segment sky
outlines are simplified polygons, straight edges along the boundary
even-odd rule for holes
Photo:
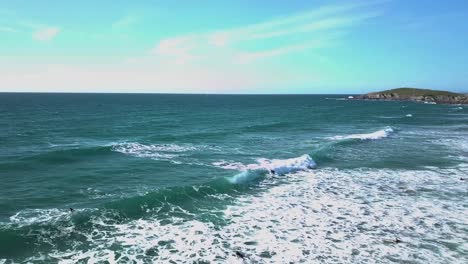
[[[176,93],[291,93],[307,94],[360,93],[400,87],[417,87],[464,92],[468,92],[468,0],[431,1],[421,0],[349,0],[345,1],[293,0],[180,1],[172,0],[99,0],[64,1],[58,0],[0,0],[0,92],[113,92]]]

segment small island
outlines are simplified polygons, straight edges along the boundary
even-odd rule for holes
[[[386,91],[376,92],[370,93],[354,97],[354,99],[369,100],[401,100],[421,102],[435,104],[435,103],[446,104],[468,104],[468,95],[464,94],[456,93],[445,91],[432,90],[428,89],[408,88],[396,88],[398,89],[384,90]]]

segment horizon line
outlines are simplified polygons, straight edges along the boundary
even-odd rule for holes
[[[141,94],[154,95],[352,95],[350,96],[357,95],[361,95],[369,93],[373,92],[357,93],[195,93],[197,92],[191,93],[179,93],[157,92],[86,92],[64,91],[53,91],[49,92],[45,91],[15,91],[10,92],[0,91],[0,94],[125,94],[130,95],[128,94],[135,95]],[[463,92],[454,92],[452,93],[457,93],[467,95],[468,91]],[[452,92],[452,91],[447,90],[447,92]],[[432,88],[428,90],[433,90]]]
[[[80,92],[66,91],[62,92],[58,91],[47,92],[43,91],[38,91],[32,92],[24,91],[6,92],[0,91],[0,94],[143,94],[166,95],[359,95],[363,93],[177,93],[155,92]]]

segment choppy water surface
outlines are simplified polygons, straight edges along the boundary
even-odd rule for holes
[[[379,102],[340,100],[342,96],[164,95],[73,94],[0,94],[0,263],[174,263],[468,263],[468,109],[464,106],[419,104],[406,102]]]

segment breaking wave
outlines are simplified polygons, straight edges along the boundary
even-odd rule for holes
[[[364,134],[360,134],[342,135],[330,137],[327,139],[336,140],[348,140],[352,139],[365,140],[375,140],[385,138],[389,136],[395,132],[393,128],[389,127],[385,127],[387,128],[370,133]]]
[[[29,228],[24,229],[23,236],[30,238],[32,247],[51,246],[51,254],[31,257],[26,262],[57,262],[66,263],[87,262],[180,263],[184,262],[237,263],[306,263],[310,262],[343,263],[373,263],[377,258],[385,262],[407,262],[415,258],[425,263],[462,263],[466,246],[464,227],[468,224],[465,219],[466,210],[463,198],[466,187],[458,178],[466,173],[466,168],[409,171],[386,169],[360,169],[349,170],[323,169],[312,172],[303,171],[288,175],[287,183],[275,185],[260,185],[256,194],[241,193],[226,206],[217,208],[199,206],[200,195],[210,189],[194,189],[186,194],[197,207],[208,215],[216,215],[225,222],[221,224],[213,221],[214,218],[187,218],[191,213],[189,203],[175,195],[165,200],[163,195],[144,197],[146,201],[159,200],[167,208],[145,203],[139,205],[123,203],[119,206],[145,207],[149,210],[143,217],[129,218],[121,216],[122,209],[103,209],[93,216],[82,219],[79,215],[67,216],[57,212],[59,226],[47,228],[42,227],[31,233]],[[154,217],[166,211],[171,216],[166,218]],[[246,260],[236,257],[236,252],[241,252]],[[439,189],[439,185],[445,185],[444,191]],[[63,250],[63,245],[68,245],[69,249]]]
[[[218,162],[214,162],[213,165],[221,168],[235,170],[240,170],[241,172],[230,178],[227,180],[232,183],[236,184],[241,183],[257,178],[263,174],[261,173],[267,173],[281,175],[293,172],[298,171],[306,170],[316,168],[317,164],[309,155],[305,154],[299,157],[287,159],[266,159],[264,158],[258,159],[256,164],[251,164],[245,165],[241,163],[235,162],[234,163],[223,161]]]

